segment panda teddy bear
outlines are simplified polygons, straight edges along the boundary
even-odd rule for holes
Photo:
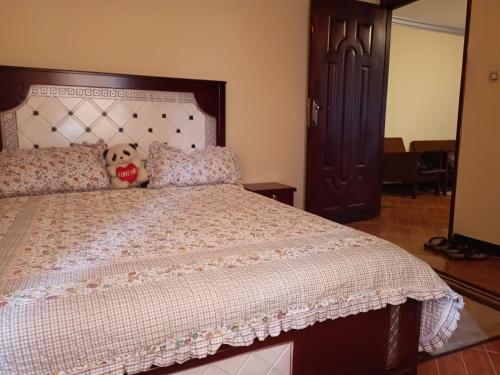
[[[141,185],[142,183],[147,182],[149,178],[147,172],[138,156],[136,144],[118,144],[107,149],[103,152],[103,156],[106,161],[108,172],[111,178],[111,185],[115,188],[124,188]]]

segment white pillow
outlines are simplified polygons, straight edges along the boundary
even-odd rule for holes
[[[215,147],[211,146],[204,150],[196,150],[189,155],[179,150],[171,147],[164,143],[152,142],[149,148],[149,154],[146,166],[150,178],[148,187],[155,188],[159,188],[171,185],[178,186],[188,186],[212,184],[240,184],[240,174],[235,162],[236,157],[230,148],[224,147]]]

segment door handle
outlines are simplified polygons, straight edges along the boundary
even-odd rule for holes
[[[317,127],[318,125],[318,112],[321,108],[317,99],[313,99],[312,103],[311,120],[311,126],[313,127]]]

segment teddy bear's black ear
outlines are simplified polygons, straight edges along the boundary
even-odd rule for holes
[[[106,158],[109,150],[107,149],[106,148],[103,152],[103,157]]]

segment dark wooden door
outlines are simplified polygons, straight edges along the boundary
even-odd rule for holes
[[[341,222],[359,220],[377,216],[380,208],[380,188],[381,147],[384,131],[386,80],[387,34],[389,30],[388,11],[375,5],[349,0],[313,0],[311,7],[311,30],[309,60],[309,114],[307,138],[306,210],[324,217]]]

